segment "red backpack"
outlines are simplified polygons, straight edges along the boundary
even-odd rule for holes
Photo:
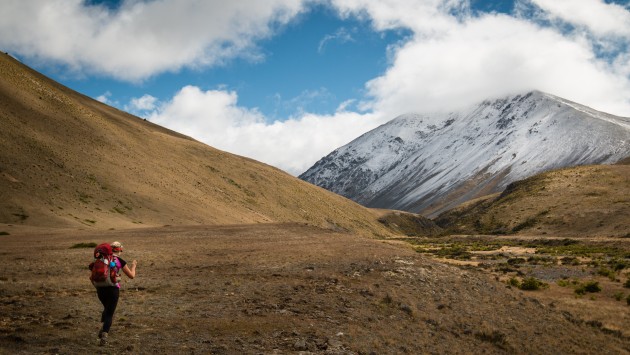
[[[97,246],[94,250],[94,261],[88,266],[91,271],[90,279],[93,285],[98,288],[99,287],[116,286],[117,278],[116,262],[115,262],[111,246],[107,243],[104,243]]]

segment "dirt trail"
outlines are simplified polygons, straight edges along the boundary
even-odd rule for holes
[[[333,354],[453,353],[626,353],[630,351],[630,341],[587,324],[573,315],[537,301],[480,273],[465,271],[427,259],[404,245],[369,239],[296,224],[259,224],[253,225],[198,227],[172,227],[99,232],[45,233],[1,236],[0,260],[4,266],[0,272],[0,353],[52,353],[217,354],[324,353]],[[111,344],[104,348],[96,346],[100,307],[86,269],[92,249],[69,249],[77,242],[123,241],[126,260],[138,259],[138,277],[123,284],[120,301],[110,336]]]

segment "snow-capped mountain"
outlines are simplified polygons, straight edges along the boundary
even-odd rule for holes
[[[420,213],[432,217],[465,201],[502,190],[511,182],[551,169],[588,164],[610,164],[630,156],[630,119],[606,114],[576,103],[538,91],[491,101],[485,101],[471,109],[460,112],[427,116],[415,114],[402,115],[367,133],[329,154],[299,177],[305,180],[347,197],[367,206],[403,210]]]

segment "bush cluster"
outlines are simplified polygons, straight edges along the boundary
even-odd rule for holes
[[[512,277],[507,281],[508,285],[516,287],[522,290],[537,290],[547,288],[550,286],[546,283],[533,277],[529,277],[525,278],[520,282],[516,277]]]
[[[580,285],[580,286],[575,289],[575,293],[579,295],[583,295],[587,293],[594,293],[599,292],[603,289],[599,286],[599,282],[595,281],[590,281]]]
[[[467,249],[467,248],[463,246],[455,245],[456,246],[446,247],[441,249],[433,252],[439,257],[454,259],[462,260],[471,259],[472,255]]]
[[[524,279],[521,283],[520,288],[522,290],[538,290],[542,288],[547,288],[548,286],[549,285],[533,277],[529,277]]]
[[[512,277],[507,281],[508,285],[513,286],[519,288],[520,288],[520,282],[516,277]]]
[[[602,276],[608,277],[610,280],[614,281],[616,277],[616,276],[615,272],[607,268],[603,267],[602,267],[598,270],[598,274]]]

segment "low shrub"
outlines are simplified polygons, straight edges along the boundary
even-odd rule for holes
[[[5,231],[0,231],[0,235],[10,235],[10,233]]]
[[[626,288],[630,288],[630,277],[629,277],[624,284],[625,289]]]
[[[615,271],[620,271],[630,267],[630,259],[614,258],[609,261],[609,263]]]
[[[595,281],[590,281],[580,285],[577,289],[576,287],[575,293],[579,295],[583,295],[587,293],[594,293],[599,292],[603,289],[599,286],[599,282]]]
[[[557,282],[558,286],[565,287],[571,286],[575,286],[579,285],[579,281],[575,279],[571,280],[570,280],[566,278],[565,279],[559,280]]]
[[[463,260],[461,259],[471,259],[472,255],[465,247],[461,246],[454,246],[450,247],[447,247],[434,252],[436,256],[446,258]]]
[[[556,283],[557,285],[561,287],[565,287],[569,286],[570,282],[569,280],[563,279],[562,280],[558,280]]]
[[[608,277],[609,279],[614,281],[616,277],[615,272],[607,268],[603,267],[598,270],[598,274],[602,276]]]
[[[504,274],[512,272],[518,272],[518,269],[515,269],[519,266],[517,265],[515,265],[511,266],[506,263],[504,264],[497,264],[495,268],[494,269],[495,271],[504,273]]]
[[[508,285],[513,286],[519,288],[520,288],[521,283],[520,282],[516,277],[511,277],[507,282]]]
[[[540,244],[535,254],[561,255],[568,256],[574,256],[595,257],[601,255],[618,258],[625,258],[625,252],[623,249],[609,245],[593,245],[574,243],[568,243],[564,245],[550,245],[547,243],[538,242],[540,243],[532,243],[535,248],[536,244]]]
[[[547,288],[548,284],[544,283],[544,282],[533,277],[529,277],[524,279],[523,280],[519,288],[522,290],[538,290],[542,288]]]
[[[556,258],[548,256],[532,256],[527,259],[527,262],[534,265],[545,264],[553,264],[557,263],[557,262]]]
[[[478,339],[495,344],[496,346],[505,350],[509,349],[509,344],[507,343],[507,339],[505,335],[499,331],[495,330],[491,331],[480,331],[475,333],[475,335]]]
[[[600,260],[596,259],[592,259],[586,264],[590,267],[597,268],[595,267],[600,267],[601,263]]]
[[[523,258],[517,257],[515,258],[511,258],[507,260],[507,263],[511,265],[522,264],[526,262],[527,261]]]
[[[617,272],[623,270],[628,267],[628,266],[627,262],[616,259],[614,259],[609,262],[609,263],[614,271]]]
[[[584,285],[586,291],[592,293],[599,292],[602,290],[598,282],[594,281],[590,281],[592,282],[588,282]]]
[[[579,259],[575,257],[562,257],[560,260],[561,264],[564,265],[579,265],[580,263]]]

